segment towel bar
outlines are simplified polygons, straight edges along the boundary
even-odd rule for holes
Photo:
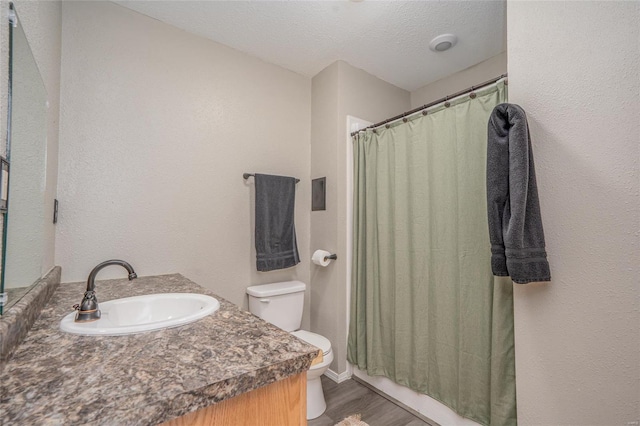
[[[249,177],[255,177],[255,175],[253,174],[247,173],[243,173],[243,177],[246,181]],[[296,178],[296,183],[301,182],[299,181],[301,180]]]

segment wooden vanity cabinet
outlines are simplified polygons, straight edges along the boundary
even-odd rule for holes
[[[279,426],[306,426],[306,380],[307,372],[301,373],[229,399],[164,423],[160,426]]]

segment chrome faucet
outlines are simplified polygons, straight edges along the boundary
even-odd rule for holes
[[[137,278],[137,275],[129,263],[121,260],[108,260],[97,265],[90,273],[87,282],[87,288],[83,298],[80,304],[74,305],[74,309],[78,310],[75,318],[75,322],[90,322],[100,319],[101,313],[98,307],[98,302],[95,293],[95,278],[100,270],[107,266],[114,265],[119,265],[125,268],[129,272],[128,279],[131,280]]]

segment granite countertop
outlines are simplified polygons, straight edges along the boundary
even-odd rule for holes
[[[96,293],[100,302],[125,297],[155,293],[184,292],[208,294],[217,298],[222,306],[217,312],[197,322],[175,328],[126,336],[81,336],[64,333],[59,330],[59,322],[83,296],[86,283],[60,284],[24,341],[16,350],[0,375],[0,424],[49,425],[87,424],[98,425],[154,425],[308,370],[318,349],[299,340],[279,328],[267,323],[178,274],[139,278],[131,283],[126,279],[99,281],[96,286]]]

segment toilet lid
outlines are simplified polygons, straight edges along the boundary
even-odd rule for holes
[[[331,349],[331,344],[329,340],[323,336],[318,334],[303,330],[299,330],[297,331],[291,332],[291,334],[304,341],[308,343],[321,349],[325,356]]]

